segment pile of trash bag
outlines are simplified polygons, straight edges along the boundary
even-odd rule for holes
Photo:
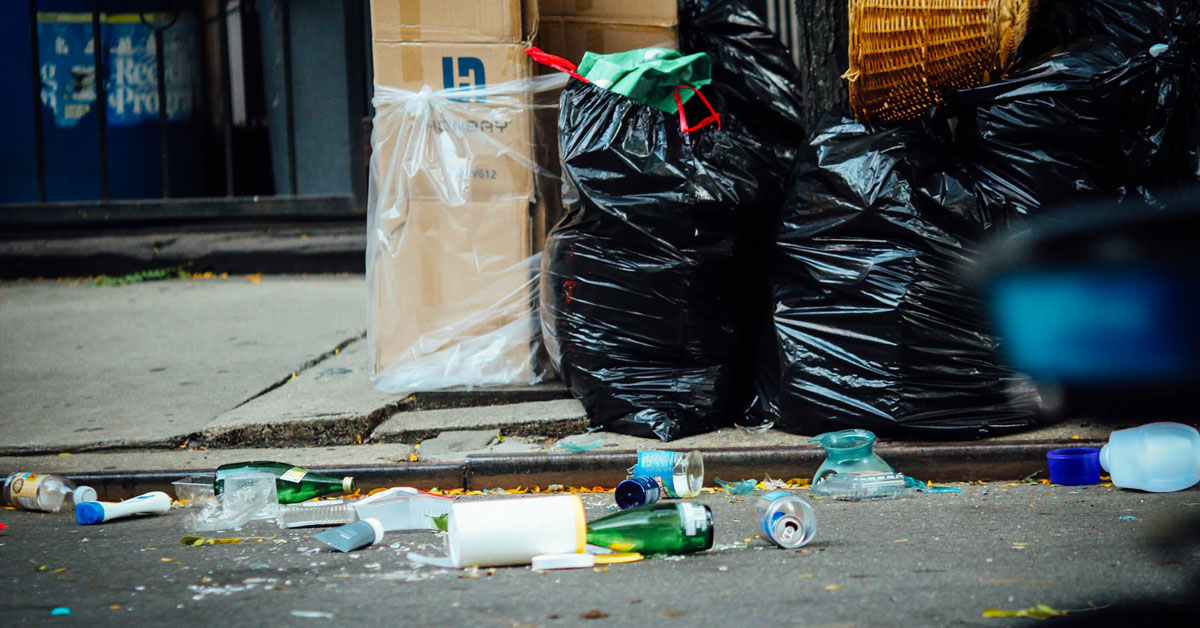
[[[983,306],[963,285],[962,273],[992,222],[946,143],[948,128],[936,129],[938,120],[928,118],[875,130],[850,119],[826,117],[811,139],[812,159],[800,162],[781,213],[771,278],[774,325],[781,371],[777,403],[780,429],[809,435],[856,426],[885,434],[915,431],[961,437],[1029,427],[1038,421],[1036,396],[1027,382],[999,365],[996,339],[987,333]]]
[[[762,210],[759,195],[776,187],[767,151],[728,116],[722,116],[720,130],[714,125],[684,134],[676,117],[589,83],[573,80],[565,88],[560,105],[560,148],[563,166],[565,212],[547,239],[542,272],[542,326],[551,357],[572,394],[583,403],[593,427],[668,440],[729,424],[746,402],[750,364],[747,341],[734,321],[742,279],[736,271],[735,256],[753,212]]]

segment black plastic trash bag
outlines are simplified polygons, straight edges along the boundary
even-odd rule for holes
[[[848,428],[866,428],[881,434],[965,437],[1025,428],[1039,421],[1034,388],[998,363],[996,340],[988,333],[982,304],[963,286],[960,271],[971,262],[977,244],[993,221],[985,214],[946,147],[927,119],[874,131],[850,119],[825,118],[810,142],[816,157],[800,162],[782,212],[772,273],[774,326],[782,371],[777,402],[781,416],[775,427],[797,433],[812,434]]]
[[[680,48],[684,53],[706,52],[713,61],[713,82],[709,89],[717,94],[723,111],[739,119],[759,140],[772,146],[787,163],[785,170],[790,170],[790,160],[806,140],[800,73],[787,48],[765,22],[740,0],[679,0]]]
[[[1196,0],[1039,0],[1034,3],[1026,34],[1014,60],[1015,66],[1022,66],[1028,61],[1062,45],[1092,36],[1111,36],[1113,44],[1127,54],[1134,54],[1159,41],[1166,35],[1176,5],[1181,6]]]
[[[1013,71],[998,81],[970,89],[947,92],[947,100],[958,121],[955,148],[991,217],[1003,223],[1018,221],[1038,211],[1064,205],[1077,205],[1101,198],[1118,199],[1130,193],[1131,178],[1121,150],[1111,93],[1099,87],[1098,77],[1121,66],[1126,59],[1109,38],[1088,38],[1055,50]]]
[[[744,246],[734,257],[745,293],[738,299],[736,317],[739,328],[753,335],[752,344],[762,352],[753,368],[754,388],[759,391],[746,413],[736,421],[742,426],[768,426],[778,412],[772,405],[778,373],[773,370],[774,345],[771,336],[767,272],[772,235],[782,197],[783,187],[806,140],[800,73],[788,49],[762,19],[739,0],[679,0],[680,48],[685,53],[706,52],[713,61],[713,83],[707,88],[714,93],[720,109],[736,118],[761,142],[771,148],[779,185],[771,187],[781,195],[774,202],[767,197],[771,190],[761,189],[759,195],[766,205],[762,211],[754,212],[743,226]]]
[[[1113,115],[1128,172],[1137,186],[1160,198],[1169,197],[1200,182],[1200,2],[1179,2],[1170,15],[1170,24],[1159,38],[1143,42],[1143,49],[1119,67],[1101,77],[1099,89],[1113,106]]]
[[[745,338],[736,310],[745,290],[734,261],[753,213],[764,210],[758,196],[779,197],[777,178],[773,176],[767,150],[738,127],[732,116],[722,116],[720,130],[715,124],[685,135],[678,118],[582,81],[572,80],[563,92],[560,111],[560,146],[563,166],[565,213],[548,237],[543,259],[541,317],[550,354],[572,394],[583,403],[593,427],[668,440],[730,424],[748,401],[752,342]]]

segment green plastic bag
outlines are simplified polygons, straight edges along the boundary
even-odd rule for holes
[[[706,53],[697,53],[685,56],[677,51],[661,48],[646,48],[611,54],[586,53],[576,71],[588,81],[604,89],[623,95],[639,102],[674,115],[678,110],[675,98],[676,88],[682,86],[698,88],[711,83],[711,61]],[[694,90],[680,90],[680,102],[686,102],[695,94]]]

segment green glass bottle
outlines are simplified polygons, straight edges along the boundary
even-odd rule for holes
[[[276,485],[279,503],[286,504],[302,502],[314,497],[336,493],[349,493],[355,491],[355,485],[352,477],[339,478],[318,474],[290,464],[268,461],[250,461],[223,465],[218,468],[214,482],[214,492],[219,495],[223,492],[225,474],[235,471],[250,471],[272,473],[276,478]]]
[[[629,508],[590,522],[587,526],[587,543],[623,552],[637,552],[645,554],[683,554],[711,549],[713,542],[712,514],[708,506],[689,502],[661,502],[653,504]]]

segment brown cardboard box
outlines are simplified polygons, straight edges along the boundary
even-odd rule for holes
[[[672,27],[678,25],[677,0],[539,0],[539,11],[544,20],[545,16],[566,17],[576,21],[582,21],[613,24],[636,24]]]
[[[435,199],[456,203],[458,199],[482,200],[520,196],[528,199],[533,195],[532,158],[532,117],[527,93],[485,97],[467,102],[440,102],[422,122],[424,129],[411,126],[418,122],[399,113],[376,116],[376,135],[384,140],[379,156],[380,167],[391,168],[395,159],[421,160],[421,168],[403,192],[408,198]],[[521,44],[478,44],[427,42],[374,42],[375,83],[418,93],[426,84],[436,91],[449,87],[488,86],[530,77],[532,63]],[[403,147],[385,144],[394,137]],[[418,146],[425,148],[421,155],[413,154]],[[447,190],[447,183],[457,186]]]
[[[392,240],[371,262],[370,318],[375,373],[398,362],[417,371],[446,363],[455,352],[471,352],[471,377],[507,374],[515,381],[527,381],[533,374],[536,346],[532,344],[536,321],[532,318],[529,267],[522,262],[531,254],[528,221],[528,200],[523,197],[472,202],[455,208],[438,201],[415,200],[401,201],[377,214],[376,229]]]
[[[514,43],[528,40],[533,36],[537,22],[537,1],[531,0],[371,0],[372,38],[376,41],[500,42]]]
[[[539,47],[549,53],[563,57],[577,64],[581,61],[584,52],[611,53],[656,46],[676,49],[678,36],[676,27],[670,26],[623,25],[582,22],[555,17],[542,17],[537,39]]]

